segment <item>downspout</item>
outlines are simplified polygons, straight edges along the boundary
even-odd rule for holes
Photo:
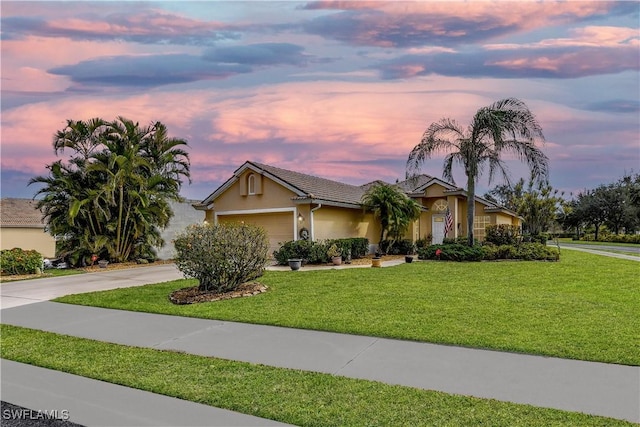
[[[310,210],[310,239],[311,241],[315,241],[314,227],[314,212],[322,207],[322,203],[319,203],[318,206]]]

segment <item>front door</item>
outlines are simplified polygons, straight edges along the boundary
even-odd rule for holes
[[[445,228],[445,222],[443,214],[433,214],[432,217],[432,244],[441,244],[445,236],[444,232]]]

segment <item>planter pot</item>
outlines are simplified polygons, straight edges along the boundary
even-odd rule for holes
[[[381,258],[375,257],[373,258],[372,259],[372,267],[378,268],[381,267]]]
[[[105,260],[101,260],[97,262],[99,263],[98,264],[100,268],[106,268],[109,262]]]
[[[291,270],[296,271],[300,269],[302,264],[302,259],[289,259],[288,262],[291,269]]]
[[[414,259],[413,256],[407,256],[409,255],[405,256],[405,262],[408,263],[412,263],[413,259]]]
[[[336,256],[338,257],[332,257],[332,263],[335,265],[341,265],[342,263],[342,257],[340,256]]]

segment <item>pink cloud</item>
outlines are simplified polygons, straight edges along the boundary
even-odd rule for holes
[[[550,25],[559,25],[582,20],[591,17],[605,14],[618,6],[607,2],[490,2],[486,1],[466,2],[392,2],[326,1],[309,3],[307,8],[346,11],[323,16],[311,22],[307,27],[310,32],[360,45],[367,45],[384,47],[399,46],[443,45],[465,41],[490,39],[511,33],[534,29]]]

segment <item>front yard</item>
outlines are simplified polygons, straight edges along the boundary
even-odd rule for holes
[[[194,281],[183,280],[132,288],[63,297],[56,301],[128,310],[283,326],[404,339],[622,364],[640,365],[640,287],[638,283],[638,263],[567,250],[562,252],[561,262],[490,262],[474,263],[422,262],[381,269],[351,269],[322,271],[268,272],[259,280],[270,287],[269,292],[253,297],[178,307],[168,301],[168,295],[172,290],[195,285]]]
[[[260,280],[271,289],[257,296],[178,307],[168,301],[168,294],[175,289],[195,285],[194,281],[182,280],[152,285],[63,297],[57,301],[132,310],[379,336],[634,365],[640,365],[640,287],[637,280],[638,264],[633,261],[607,258],[581,252],[563,251],[561,262],[489,262],[475,263],[421,262],[380,269],[269,272]],[[3,325],[1,355],[5,358],[298,425],[452,425],[538,426],[559,425],[633,425],[623,421],[525,405],[461,396],[330,375],[278,368],[167,351],[125,346]]]

